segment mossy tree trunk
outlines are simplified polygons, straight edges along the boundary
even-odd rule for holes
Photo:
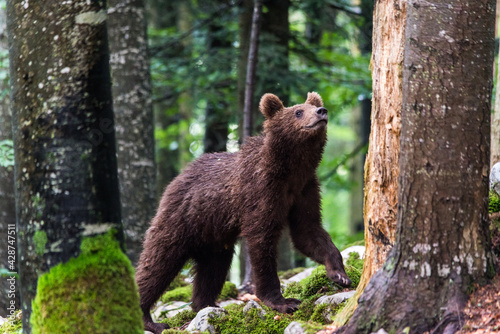
[[[471,1],[428,1],[414,0],[407,3],[407,20],[405,36],[405,57],[403,71],[403,93],[400,164],[396,242],[385,264],[371,279],[359,301],[359,305],[350,322],[340,333],[372,333],[383,327],[387,332],[402,332],[407,328],[410,333],[422,333],[433,329],[437,333],[457,331],[468,291],[474,283],[482,282],[494,273],[488,227],[488,207],[489,131],[494,45],[494,23],[495,5],[493,0]]]
[[[110,0],[108,12],[109,16],[108,25],[112,82],[113,107],[115,116],[115,123],[117,147],[118,174],[120,189],[121,209],[126,251],[128,258],[135,264],[141,252],[143,237],[156,208],[156,174],[154,154],[154,127],[151,94],[151,86],[145,17],[145,5],[143,0],[128,1],[122,0]]]
[[[80,0],[62,3],[32,0],[7,2],[15,159],[15,171],[18,246],[24,333],[74,333],[78,332],[111,333],[119,325],[129,329],[124,332],[139,333],[141,326],[138,299],[130,263],[120,250],[123,239],[120,217],[120,205],[117,172],[106,22],[106,2]],[[111,309],[121,307],[121,313],[117,316]],[[115,294],[123,294],[124,289],[128,294],[117,299]],[[98,242],[105,232],[107,236],[105,241]],[[70,312],[82,317],[69,317]],[[88,263],[82,267],[74,264]],[[104,315],[102,309],[110,311]]]
[[[12,234],[15,229],[16,218],[15,213],[14,178],[14,167],[10,165],[0,165],[0,253],[0,269],[12,272],[17,272],[17,264],[9,261],[9,245],[11,251],[14,250],[15,244],[9,243],[9,226],[11,233],[11,237],[16,237]],[[18,280],[12,280],[11,275],[0,277],[0,292],[2,296],[0,299],[0,316],[5,317],[11,314],[10,311],[21,307],[19,297],[19,284]],[[8,78],[0,81],[0,142],[7,140],[12,140],[12,129],[11,120],[10,99],[8,94],[9,90]],[[0,55],[2,64],[9,64],[6,60],[8,48],[7,44],[6,15],[4,8],[0,8]],[[1,66],[0,71],[7,72],[8,68]],[[15,238],[11,238],[11,242],[15,242]],[[14,307],[10,302],[14,301]],[[14,293],[15,297],[11,294]]]

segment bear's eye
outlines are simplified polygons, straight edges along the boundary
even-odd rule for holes
[[[303,115],[304,111],[300,109],[298,110],[296,110],[295,113],[295,117],[297,118],[301,118]]]

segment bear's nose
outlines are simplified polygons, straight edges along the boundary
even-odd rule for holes
[[[316,109],[316,114],[322,116],[326,116],[327,114],[327,109],[323,107],[318,107],[320,108]]]

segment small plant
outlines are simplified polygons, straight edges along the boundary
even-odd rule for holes
[[[8,317],[7,321],[4,322],[0,327],[0,333],[13,334],[21,334],[22,332],[22,314],[20,310],[17,310],[12,316]]]
[[[500,196],[494,191],[490,190],[489,195],[489,212],[492,213],[500,212]]]

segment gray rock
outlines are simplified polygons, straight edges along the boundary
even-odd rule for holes
[[[264,317],[266,313],[262,307],[255,301],[253,300],[249,300],[243,309],[243,313],[247,313],[252,309],[257,309],[259,313],[261,318],[265,318]]]
[[[0,316],[0,326],[2,326],[7,320],[7,319]]]
[[[363,259],[365,256],[365,246],[351,246],[341,252],[344,264],[349,257],[349,254],[353,252],[355,252],[359,254],[360,259]]]
[[[152,317],[153,321],[158,322],[158,321],[166,318],[170,318],[181,312],[185,310],[191,310],[191,307],[187,305],[189,303],[179,301],[175,301],[167,304],[159,304],[156,308],[152,313]]]
[[[208,331],[211,333],[216,333],[215,327],[213,325],[209,324],[208,320],[219,316],[223,316],[228,313],[225,309],[218,307],[206,307],[198,312],[195,318],[194,318],[186,329],[186,330],[191,332],[198,331],[202,332],[204,331]]]
[[[333,295],[325,296],[320,297],[316,300],[315,305],[324,304],[324,303],[334,305],[338,305],[346,300],[350,298],[355,294],[355,290],[350,291],[338,293]]]
[[[299,322],[293,321],[286,327],[283,334],[305,334],[305,331],[302,326]]]
[[[144,334],[155,334],[149,331],[145,331]]]
[[[489,180],[490,178],[490,190],[494,190],[497,194],[500,194],[500,162],[497,162],[492,168],[491,170]]]
[[[310,267],[312,268],[308,268],[301,272],[284,281],[285,284],[288,284],[292,282],[299,282],[304,279],[311,275],[315,267]]]
[[[240,304],[244,303],[243,301],[234,299],[230,299],[228,300],[222,301],[218,303],[219,307],[221,307],[223,308],[229,305],[234,304]]]

